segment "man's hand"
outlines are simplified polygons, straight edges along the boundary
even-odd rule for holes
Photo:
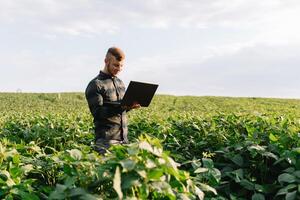
[[[122,108],[126,110],[137,109],[141,107],[141,106],[138,102],[134,102],[131,106],[123,106]]]
[[[131,109],[137,109],[141,107],[141,105],[139,103],[135,102],[134,103],[130,108]]]

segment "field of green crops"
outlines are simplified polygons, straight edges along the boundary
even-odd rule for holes
[[[93,123],[83,93],[41,94],[16,94],[0,93],[0,199],[23,199],[27,200],[44,199],[212,199],[217,200],[234,199],[251,199],[255,200],[272,199],[300,199],[300,100],[252,98],[200,97],[155,96],[150,107],[128,112],[130,145],[113,146],[104,158],[93,151]]]

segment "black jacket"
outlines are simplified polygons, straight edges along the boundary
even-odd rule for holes
[[[126,110],[123,110],[119,104],[113,104],[121,101],[124,95],[125,91],[125,87],[123,82],[117,77],[113,77],[100,71],[99,75],[92,80],[91,80],[86,89],[85,94],[89,107],[90,111],[94,118],[95,132],[96,140],[100,138],[108,140],[119,140],[128,143],[127,134],[127,123]]]

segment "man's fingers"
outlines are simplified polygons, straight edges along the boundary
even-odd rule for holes
[[[135,108],[140,108],[142,106],[140,104],[136,103],[132,106],[133,110]]]

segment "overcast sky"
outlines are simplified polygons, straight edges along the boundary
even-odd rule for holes
[[[14,92],[18,90],[25,92],[57,92],[84,91],[89,81],[96,76],[103,67],[104,56],[108,48],[116,45],[125,51],[126,59],[124,70],[119,77],[127,84],[132,80],[156,83],[160,85],[158,90],[159,94],[193,95],[277,97],[292,98],[300,98],[300,0],[294,0],[142,0],[126,0],[120,1],[110,0],[0,0],[0,92]]]

